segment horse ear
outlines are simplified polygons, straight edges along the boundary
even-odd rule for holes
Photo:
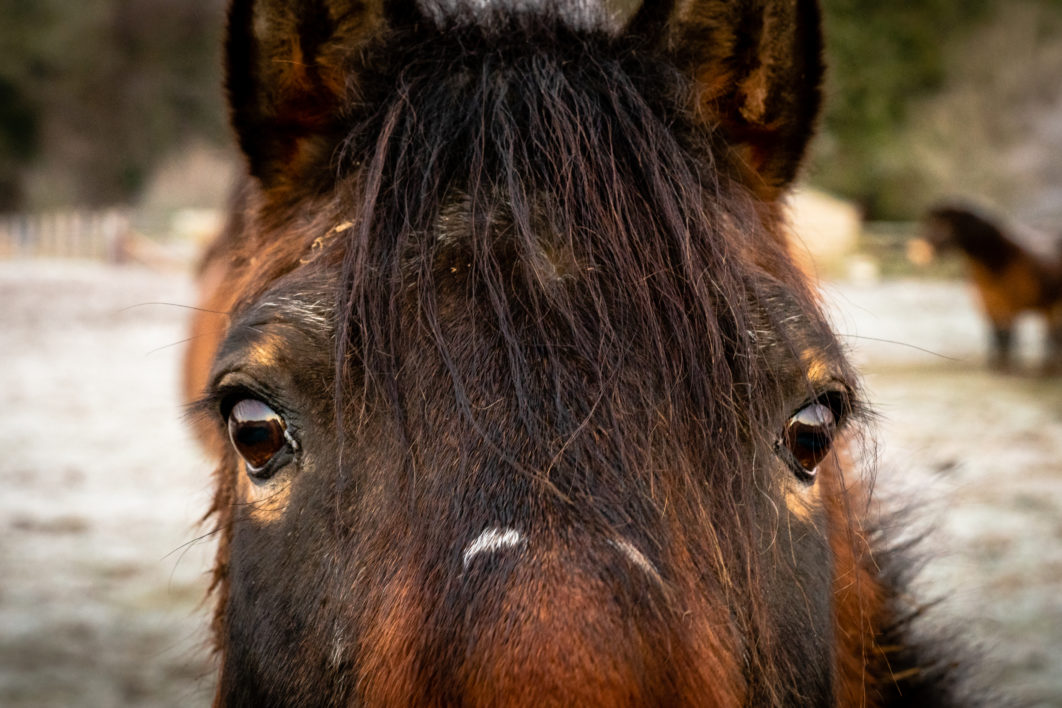
[[[719,130],[736,152],[737,163],[748,168],[748,183],[762,195],[773,199],[794,180],[813,132],[820,107],[823,72],[821,21],[818,0],[646,0],[628,25],[628,32],[644,36],[662,47],[693,81],[692,108],[698,119]]]
[[[356,94],[356,65],[360,54],[392,18],[413,8],[415,0],[401,0],[385,11],[382,0],[230,0],[226,44],[226,83],[232,122],[252,174],[268,186],[299,180],[304,167],[335,147],[328,139],[337,128],[341,110],[352,94]]]

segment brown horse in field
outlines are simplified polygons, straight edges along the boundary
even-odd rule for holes
[[[584,2],[233,0],[226,44],[232,119],[250,171],[226,232],[206,257],[202,278],[204,297],[188,362],[189,395],[199,400],[199,431],[218,459],[213,516],[220,536],[215,575],[219,705],[262,706],[943,706],[957,704],[951,647],[939,653],[914,637],[911,620],[920,610],[904,591],[909,569],[872,504],[861,464],[866,415],[858,382],[785,242],[784,196],[800,165],[819,109],[822,72],[819,10],[814,0],[653,2],[622,18]]]
[[[1054,252],[1043,254],[1032,251],[990,219],[967,207],[943,204],[930,210],[925,219],[926,240],[934,251],[956,250],[962,254],[967,265],[970,277],[978,293],[983,310],[991,326],[990,363],[995,368],[1005,369],[1010,368],[1014,325],[1020,313],[1031,311],[1041,314],[1047,323],[1047,342],[1044,369],[1049,372],[1062,371],[1062,238],[1056,240]]]

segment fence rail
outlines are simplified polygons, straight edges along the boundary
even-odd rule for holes
[[[133,238],[130,211],[122,209],[109,209],[100,211],[78,210],[33,214],[20,214],[0,215],[0,259],[31,258],[62,258],[98,260],[115,263],[122,262],[127,257],[129,241]]]

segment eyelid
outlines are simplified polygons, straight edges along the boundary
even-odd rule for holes
[[[810,397],[799,405],[792,413],[790,417],[797,414],[809,406],[816,404],[826,405],[835,415],[837,428],[839,428],[854,415],[858,415],[863,409],[862,403],[853,388],[842,381],[836,379],[815,387],[818,393]]]
[[[232,406],[242,398],[252,398],[260,400],[275,410],[281,415],[286,417],[286,406],[283,405],[282,398],[256,378],[241,371],[229,371],[220,373],[215,379],[211,386],[208,398],[214,405],[214,409],[226,417],[231,410]]]
[[[216,409],[221,419],[227,421],[231,416],[232,410],[241,400],[250,399],[260,400],[268,406],[268,399],[241,386],[232,386],[218,389],[215,395]]]
[[[242,398],[254,398],[262,401],[275,410],[285,421],[290,429],[290,418],[287,407],[278,401],[280,397],[272,393],[257,381],[244,373],[228,371],[220,373],[213,380],[202,397],[192,403],[189,407],[193,414],[211,419],[221,426],[226,425],[232,409]]]
[[[824,392],[817,397],[814,402],[825,405],[831,409],[835,416],[838,427],[843,421],[848,418],[852,410],[851,397],[847,389],[835,389]]]

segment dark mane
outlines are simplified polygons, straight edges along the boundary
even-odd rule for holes
[[[403,334],[396,325],[397,305],[414,285],[429,330],[435,333],[436,262],[442,257],[461,270],[471,264],[468,286],[491,301],[497,332],[509,345],[513,389],[522,394],[531,379],[526,339],[514,331],[525,319],[543,346],[564,346],[589,366],[592,380],[605,383],[634,346],[664,381],[691,381],[689,389],[673,388],[675,408],[711,409],[704,393],[752,386],[761,369],[751,363],[759,346],[751,335],[765,325],[752,307],[772,290],[769,273],[803,295],[801,310],[814,311],[801,275],[787,260],[784,247],[765,231],[735,234],[729,221],[754,226],[760,221],[759,207],[744,188],[726,178],[728,154],[674,109],[692,88],[663,62],[607,36],[573,32],[562,25],[528,21],[527,26],[470,27],[413,37],[400,36],[378,52],[384,67],[363,102],[378,109],[355,122],[340,159],[341,168],[362,168],[353,184],[355,224],[335,247],[345,251],[340,320],[347,336],[339,337],[339,361],[345,361],[348,344],[366,355],[358,358],[383,392],[400,364]],[[618,338],[632,329],[643,335],[636,344]],[[749,393],[734,397],[736,409],[748,409]],[[453,345],[435,336],[435,342],[444,353]],[[750,270],[764,274],[758,283],[748,277]],[[573,268],[592,275],[576,281]],[[518,264],[510,273],[500,269],[513,260]],[[457,243],[447,231],[465,235]],[[466,387],[454,371],[458,391]],[[745,365],[731,371],[730,360]]]

